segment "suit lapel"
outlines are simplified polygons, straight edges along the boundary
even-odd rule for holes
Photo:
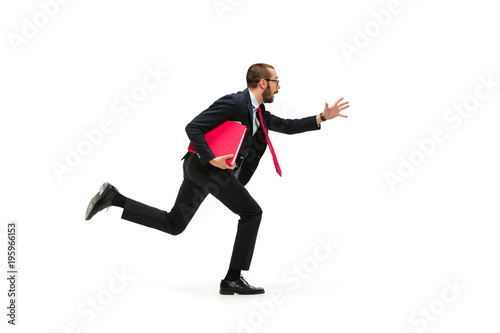
[[[247,87],[244,91],[244,96],[247,106],[248,113],[250,118],[250,122],[252,125],[253,115],[253,107],[250,96],[250,92]]]
[[[254,124],[253,123],[253,119],[254,111],[250,96],[250,92],[248,88],[247,88],[243,91],[244,95],[244,96],[247,106],[250,122],[249,122],[252,126],[252,131],[253,129]],[[267,124],[265,114],[265,106],[263,102],[262,104],[258,106],[260,107],[262,113],[264,124],[267,130]],[[258,131],[262,128],[259,126]],[[258,118],[259,122],[260,124],[260,118],[259,120]],[[257,114],[255,115],[259,117]],[[253,132],[254,131],[250,132],[253,133]]]
[[[249,129],[250,135],[252,136],[254,124],[253,121],[254,111],[253,106],[251,100],[250,93],[251,93],[247,87],[244,91],[246,104],[247,104],[247,107],[249,119],[249,125],[250,123],[252,128]]]

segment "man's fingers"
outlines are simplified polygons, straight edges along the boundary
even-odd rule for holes
[[[234,154],[229,154],[227,155],[226,155],[222,157],[224,162],[223,167],[223,169],[231,169],[231,170],[235,168],[236,166],[236,164],[232,165],[232,166],[227,163],[226,161],[234,156]]]
[[[337,101],[334,105],[337,105],[342,99],[343,101],[343,97],[338,100]]]
[[[225,159],[224,162],[222,169],[228,169],[233,170],[236,166],[236,164],[232,165],[228,164]]]

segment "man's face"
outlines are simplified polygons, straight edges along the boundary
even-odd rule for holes
[[[267,86],[263,93],[263,102],[266,103],[272,103],[274,100],[274,95],[278,93],[278,89],[281,88],[276,80],[278,80],[275,69],[269,68],[269,70],[271,74],[270,80],[266,81],[267,82]],[[276,81],[271,81],[271,80],[275,80]]]

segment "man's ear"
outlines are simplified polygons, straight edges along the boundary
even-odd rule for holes
[[[267,83],[268,82],[264,79],[261,79],[259,82],[259,86],[264,90],[265,90]]]

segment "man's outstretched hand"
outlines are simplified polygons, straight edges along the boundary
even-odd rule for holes
[[[348,108],[349,106],[349,102],[347,101],[340,104],[339,103],[343,100],[342,96],[335,104],[330,107],[329,108],[328,103],[325,103],[325,108],[323,112],[323,116],[328,120],[332,119],[338,116],[342,117],[347,118],[348,116],[340,114],[340,112]]]
[[[230,155],[220,156],[215,158],[209,161],[209,163],[218,168],[223,169],[228,169],[232,170],[236,167],[236,163],[233,165],[232,166],[226,163],[226,160],[231,158],[235,155],[232,154],[228,154]]]

